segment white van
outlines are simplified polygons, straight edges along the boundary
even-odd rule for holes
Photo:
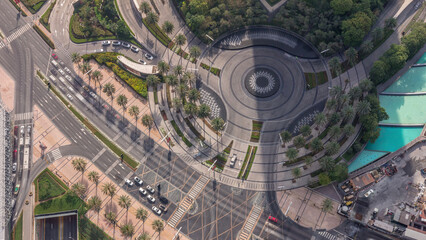
[[[56,82],[56,80],[57,80],[55,76],[51,75],[49,77],[52,82]]]
[[[230,167],[232,167],[232,169],[235,165],[237,157],[236,154],[233,154],[233,155],[230,162]]]
[[[59,67],[59,65],[55,60],[51,60],[52,65],[57,68]]]

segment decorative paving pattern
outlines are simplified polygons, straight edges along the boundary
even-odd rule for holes
[[[309,126],[314,122],[316,115],[320,112],[316,110],[313,111],[313,112],[308,115],[304,117],[297,123],[292,132],[294,134],[292,135],[297,135],[299,132],[301,127],[305,125],[309,125]]]
[[[244,81],[246,89],[248,90],[250,94],[254,95],[254,96],[263,98],[272,96],[279,90],[280,86],[280,80],[278,76],[275,72],[270,69],[264,68],[255,68],[250,70],[246,73]]]
[[[211,113],[210,117],[213,119],[221,116],[221,109],[215,99],[210,93],[203,89],[201,89],[200,94],[201,101],[202,103],[207,105],[210,107]]]

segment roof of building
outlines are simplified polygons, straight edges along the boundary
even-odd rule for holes
[[[422,231],[421,230],[408,226],[410,227],[407,227],[404,233],[404,236],[415,239],[426,239],[426,234]]]
[[[117,56],[118,60],[128,68],[129,68],[142,74],[154,74],[158,73],[156,65],[146,65],[135,62],[132,61],[123,56]]]
[[[410,222],[411,216],[408,212],[397,209],[393,218],[393,221],[397,222],[404,225],[408,226]]]
[[[389,232],[393,232],[394,227],[390,224],[379,220],[375,220],[373,226],[374,226],[381,229],[385,230]]]
[[[355,190],[358,190],[363,188],[375,182],[375,181],[371,173],[367,172],[369,173],[365,173],[350,180],[350,183]]]

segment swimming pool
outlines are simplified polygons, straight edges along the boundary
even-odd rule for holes
[[[426,53],[424,53],[421,58],[417,61],[417,64],[421,64],[426,63]]]
[[[388,88],[383,92],[394,93],[405,93],[422,92],[426,92],[426,66],[422,67],[413,67],[408,70],[402,77],[395,82]]]
[[[423,127],[403,127],[381,126],[380,135],[378,139],[373,143],[369,142],[365,148],[357,157],[348,167],[348,171],[351,172],[368,164],[383,156],[388,152],[393,152],[404,146],[413,140],[421,134]]]
[[[386,111],[390,118],[381,122],[382,123],[395,124],[422,124],[426,123],[426,105],[425,107],[426,99],[426,95],[406,96],[379,95],[380,105],[385,108]]]

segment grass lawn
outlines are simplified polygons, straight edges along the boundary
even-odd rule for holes
[[[84,211],[85,205],[84,201],[82,200],[77,196],[73,193],[69,191],[69,192],[58,198],[52,199],[39,204],[35,207],[34,211],[34,215],[45,214],[75,210]]]
[[[21,213],[18,219],[18,220],[15,225],[13,233],[13,239],[16,240],[22,240],[22,236],[23,222],[23,213]]]
[[[253,142],[259,142],[260,136],[260,132],[256,131],[252,131],[250,141]]]
[[[264,122],[252,120],[252,131],[260,131],[262,127],[263,123]]]
[[[248,161],[248,159],[250,155],[252,148],[253,147],[249,145],[245,156],[243,164],[239,172],[238,177],[239,178],[241,178],[243,174]]]
[[[112,240],[112,238],[101,229],[89,219],[85,217],[81,219],[79,219],[79,239],[85,240],[98,239],[105,239]]]
[[[307,89],[309,90],[314,88],[319,85],[321,85],[327,82],[328,81],[327,74],[324,70],[323,72],[315,73],[304,73],[307,85]],[[318,77],[318,83],[317,81],[316,77],[317,79]]]
[[[37,188],[36,188],[38,199],[38,201],[42,201],[59,196],[65,193],[67,191],[50,175],[54,175],[49,171],[51,170],[45,169],[35,180],[36,184]]]
[[[46,1],[47,0],[21,0],[21,1],[27,8],[30,12],[34,14],[35,13],[41,8]]]
[[[250,171],[253,164],[254,160],[257,150],[257,146],[256,146],[254,147],[253,148],[253,149],[251,153],[250,160],[248,164],[247,168],[244,173],[243,179],[247,180]]]
[[[50,26],[49,21],[50,15],[54,6],[56,3],[56,1],[52,2],[54,3],[51,3],[49,7],[46,11],[42,16],[40,19],[40,23],[42,23],[45,28],[50,32]]]

